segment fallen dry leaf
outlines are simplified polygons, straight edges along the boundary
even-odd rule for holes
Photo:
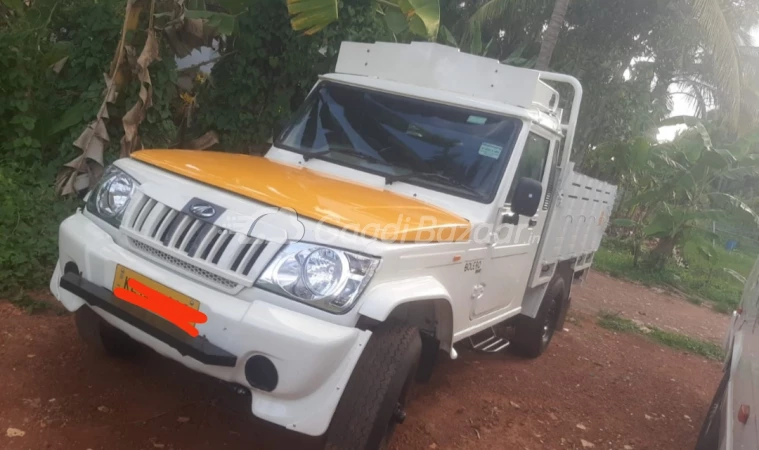
[[[184,147],[191,149],[196,149],[201,150],[206,149],[218,143],[219,143],[219,135],[214,131],[212,130],[207,132],[203,135],[186,143]]]
[[[10,427],[9,427],[6,432],[7,437],[22,437],[25,435],[25,431],[18,429]]]

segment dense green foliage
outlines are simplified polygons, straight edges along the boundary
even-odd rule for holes
[[[5,237],[0,252],[0,293],[44,285],[49,279],[52,267],[57,258],[57,227],[61,220],[73,211],[78,203],[76,199],[63,200],[55,195],[52,186],[59,166],[77,154],[72,142],[100,106],[104,83],[102,73],[108,66],[119,35],[121,2],[107,1],[94,4],[75,2],[45,9],[40,3],[41,10],[31,9],[0,30],[0,167],[0,234]],[[69,57],[58,74],[50,67],[65,56]]]
[[[533,66],[554,0],[508,0],[440,1],[439,25],[435,20],[435,8],[421,11],[420,5],[433,5],[430,1],[394,1],[348,0],[338,3],[337,21],[312,36],[293,31],[291,23],[305,18],[288,16],[287,6],[297,1],[265,0],[254,4],[237,1],[186,2],[193,18],[206,17],[224,37],[216,42],[222,54],[210,74],[176,70],[175,47],[166,33],[159,33],[160,58],[149,66],[153,99],[138,130],[143,147],[177,147],[212,130],[219,136],[218,150],[246,152],[260,151],[281,122],[299,105],[318,75],[332,69],[340,41],[402,41],[429,38],[514,65]],[[723,94],[716,42],[695,17],[693,0],[572,0],[550,68],[577,76],[586,88],[575,150],[575,161],[592,174],[624,186],[626,204],[616,214],[640,225],[616,232],[631,248],[642,249],[645,238],[643,228],[663,210],[630,206],[630,200],[647,191],[665,192],[668,165],[686,178],[699,167],[695,152],[713,151],[702,144],[682,140],[669,150],[654,145],[655,126],[671,113],[671,87],[690,93],[718,148],[732,150],[736,160],[727,159],[731,175],[708,173],[696,202],[685,203],[690,194],[686,185],[672,200],[651,200],[649,205],[670,205],[671,218],[682,212],[729,206],[712,204],[710,194],[716,191],[749,201],[754,194],[753,176],[746,164],[757,150],[752,143],[742,143],[736,131],[725,124],[728,100]],[[0,231],[7,240],[0,252],[0,292],[40,286],[47,278],[56,254],[56,225],[76,207],[78,200],[57,200],[51,190],[60,165],[82,153],[72,144],[101,109],[106,80],[126,15],[124,0],[18,1],[0,0]],[[759,53],[745,45],[745,28],[759,21],[759,5],[753,2],[723,2],[725,16],[743,49],[747,81]],[[104,156],[106,163],[118,157],[119,142],[124,134],[121,119],[138,100],[141,85],[132,79],[114,104],[107,104],[109,144]],[[130,68],[145,44],[150,19],[144,0],[138,26],[124,36]],[[759,103],[750,82],[746,82],[744,135],[751,129]],[[165,27],[178,3],[168,0],[155,1],[155,27]],[[678,230],[702,228],[701,219],[689,217]],[[675,246],[688,241],[687,232],[677,236]],[[299,29],[310,30],[315,24],[302,21]],[[636,158],[636,150],[645,147],[646,158]],[[693,288],[704,280],[700,275],[694,277]],[[706,278],[712,284],[722,277]],[[740,144],[741,153],[730,147]]]
[[[661,269],[633,263],[633,255],[630,249],[631,242],[613,238],[606,238],[594,258],[594,268],[613,276],[638,282],[651,286],[661,286],[674,288],[686,295],[689,301],[699,304],[703,302],[711,303],[716,311],[728,313],[734,309],[740,300],[743,289],[742,283],[724,269],[727,268],[745,276],[750,273],[757,255],[737,251],[729,252],[718,248],[713,248],[711,257],[707,258],[696,245],[685,245],[682,257],[687,261],[687,266],[681,265],[673,261],[667,262]]]
[[[328,72],[334,64],[339,45],[343,40],[360,41],[372,41],[382,30],[368,5],[342,5],[339,26],[328,29],[316,38],[302,35],[290,29],[285,4],[278,0],[264,0],[255,11],[250,11],[239,18],[240,31],[229,50],[233,53],[218,62],[213,71],[213,83],[205,84],[199,96],[201,130],[213,129],[220,133],[222,148],[232,151],[251,151],[254,145],[266,142],[272,135],[273,131],[303,100],[319,74]]]
[[[108,73],[124,20],[124,1],[108,0],[93,3],[77,0],[63,4],[42,0],[13,11],[0,2],[0,172],[0,232],[6,239],[0,253],[0,296],[46,285],[57,256],[57,227],[80,203],[78,198],[62,199],[54,194],[53,185],[60,166],[80,153],[73,143],[101,107],[105,86],[104,73]],[[316,39],[292,31],[283,1],[265,0],[239,17],[235,37],[225,46],[226,56],[217,64],[211,81],[195,86],[190,98],[197,97],[199,109],[188,128],[188,104],[179,98],[176,63],[166,42],[161,41],[162,58],[151,65],[152,104],[139,130],[145,147],[171,147],[211,129],[218,132],[225,150],[249,151],[269,139],[275,126],[297,107],[319,74],[331,70],[341,40],[371,41],[385,32],[368,2],[342,3],[339,25],[326,30]],[[110,145],[105,154],[106,162],[118,157],[119,141],[124,134],[119,120],[138,97],[140,85],[132,82],[118,101],[108,105]],[[128,44],[138,52],[147,39],[143,26],[128,36]],[[145,26],[149,17],[143,13],[139,22]]]

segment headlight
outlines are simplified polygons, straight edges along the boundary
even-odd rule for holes
[[[116,227],[119,226],[124,213],[138,183],[131,177],[113,165],[107,168],[99,182],[89,195],[87,202],[87,210],[108,222]]]
[[[373,275],[379,263],[379,259],[319,245],[299,242],[286,244],[269,264],[256,282],[257,286],[301,302],[335,313],[343,313],[351,308]]]

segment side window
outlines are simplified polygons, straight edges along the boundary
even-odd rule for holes
[[[550,141],[547,139],[530,132],[517,168],[515,176],[506,199],[506,203],[510,205],[518,181],[522,178],[530,178],[542,182],[550,147]]]

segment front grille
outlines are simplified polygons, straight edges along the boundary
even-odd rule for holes
[[[122,223],[122,228],[130,237],[130,242],[134,248],[192,276],[198,276],[203,280],[215,285],[233,289],[240,284],[252,286],[251,272],[255,263],[267,245],[267,241],[255,238],[215,225],[205,222],[166,205],[138,191]]]
[[[234,289],[238,287],[237,283],[207,271],[196,266],[181,260],[166,253],[141,242],[134,239],[130,239],[132,246],[138,250],[154,257],[155,258],[163,261],[168,265],[174,266],[191,274],[200,277],[209,282],[219,285],[228,289]]]

